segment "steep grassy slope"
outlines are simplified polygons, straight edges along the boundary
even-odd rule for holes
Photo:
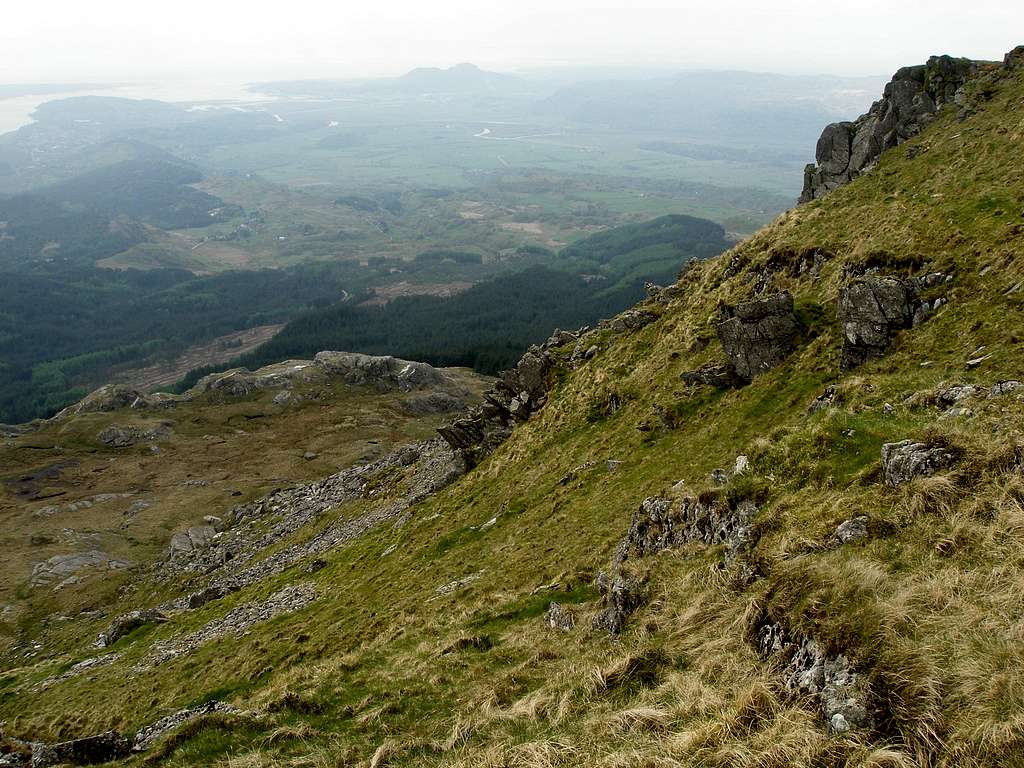
[[[659,319],[634,333],[591,332],[597,355],[573,367],[564,346],[547,405],[468,475],[418,505],[403,526],[381,527],[331,552],[324,568],[310,575],[297,568],[119,642],[117,662],[40,691],[32,684],[91,655],[72,621],[49,635],[40,661],[8,656],[0,686],[0,711],[11,733],[58,739],[114,727],[130,732],[175,709],[213,699],[230,701],[243,712],[205,716],[159,744],[144,760],[172,765],[715,766],[1024,766],[1024,489],[1020,390],[988,398],[991,384],[1024,378],[1024,360],[1016,349],[1024,330],[1024,161],[1024,74],[990,81],[988,97],[964,123],[945,113],[925,134],[884,156],[875,170],[817,202],[796,209],[727,254],[688,269],[670,301],[646,303]],[[600,606],[593,576],[608,565],[639,504],[646,496],[684,494],[757,503],[755,548],[730,560],[723,545],[690,544],[626,563],[649,594],[616,641],[588,626]],[[898,274],[940,271],[952,275],[945,306],[918,328],[901,333],[886,357],[842,374],[835,299],[849,272],[873,266]],[[748,300],[756,290],[792,292],[801,326],[798,348],[784,363],[740,388],[688,387],[679,375],[723,356],[715,335],[719,304]],[[813,699],[787,693],[778,662],[759,655],[750,639],[768,620],[849,659],[865,684],[873,725],[831,734]],[[190,631],[295,582],[311,583],[321,596],[312,605],[148,670],[133,667],[157,642]],[[893,489],[881,481],[880,446],[907,437],[945,446],[959,458],[951,468]],[[838,524],[858,515],[870,518],[869,536],[841,547],[829,543]],[[573,608],[579,620],[571,632],[554,631],[541,616],[553,600]],[[975,384],[979,390],[951,413],[939,407],[939,391],[952,384]],[[747,455],[750,469],[715,487],[708,473]],[[807,405],[829,385],[837,387],[831,405],[809,414]],[[359,515],[359,501],[331,511],[322,522]],[[824,259],[817,277],[797,267],[816,253]],[[145,603],[145,584],[124,603]]]

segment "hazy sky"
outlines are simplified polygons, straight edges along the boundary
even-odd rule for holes
[[[413,3],[390,0],[274,0],[7,0],[0,23],[0,83],[167,78],[256,79],[390,75],[418,65],[445,66],[464,61],[503,70],[563,64],[599,64],[742,69],[804,73],[889,74],[898,66],[923,61],[929,54],[946,52],[980,58],[997,58],[1024,39],[1024,3],[1019,0],[843,0],[707,0],[703,2],[579,2],[575,0],[476,0],[422,0]]]

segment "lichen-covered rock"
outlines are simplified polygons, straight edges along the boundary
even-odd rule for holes
[[[239,712],[236,707],[221,701],[211,701],[196,707],[183,709],[164,717],[141,729],[137,732],[131,746],[131,752],[142,752],[150,748],[163,736],[178,728],[182,725],[203,716],[216,713],[231,714]]]
[[[83,765],[92,765],[126,757],[130,752],[131,743],[125,738],[112,730],[98,735],[52,744],[36,743],[33,748],[32,761],[32,768],[46,768],[60,764]]]
[[[843,334],[843,342],[840,365],[843,370],[849,370],[865,362],[883,356],[890,345],[892,337],[900,330],[912,327],[919,301],[916,287],[911,282],[895,278],[870,276],[856,279],[841,288],[839,293],[837,313]]]
[[[787,291],[774,296],[722,308],[723,321],[717,325],[717,333],[725,352],[730,359],[736,374],[740,379],[748,381],[781,363],[795,348],[799,330],[799,325],[793,311],[793,298]]]
[[[645,499],[633,514],[629,530],[617,547],[614,562],[616,567],[631,558],[643,557],[668,549],[676,548],[690,542],[699,542],[709,545],[726,544],[726,560],[731,560],[741,551],[755,545],[757,534],[753,521],[758,509],[753,502],[746,500],[733,503],[725,499],[702,500],[691,496],[683,496],[675,499],[652,497]]]
[[[97,389],[78,402],[64,409],[53,417],[54,421],[62,420],[85,413],[108,412],[125,408],[142,409],[152,407],[157,404],[152,398],[132,388],[118,384],[110,384]]]
[[[881,450],[881,457],[884,479],[887,484],[894,487],[904,484],[917,477],[929,476],[952,465],[956,458],[955,454],[946,446],[934,446],[909,440],[884,444]]]
[[[658,319],[658,315],[643,309],[635,308],[626,311],[610,321],[609,326],[613,333],[624,333],[638,330],[653,322]]]
[[[816,163],[805,168],[803,189],[800,198],[801,203],[819,198],[871,169],[883,152],[915,136],[934,119],[943,105],[962,101],[963,87],[979,71],[979,62],[945,56],[935,56],[924,65],[901,68],[886,86],[882,99],[874,103],[870,110],[853,122],[834,123],[824,128],[816,148]]]
[[[781,675],[784,688],[793,695],[811,697],[816,700],[830,731],[836,734],[871,726],[871,720],[867,706],[868,694],[866,680],[858,673],[844,654],[828,654],[824,647],[813,638],[805,636],[794,637],[779,623],[766,621],[757,629],[752,641],[762,658],[776,658],[782,666]]]
[[[1024,383],[1016,380],[1007,380],[992,385],[989,390],[988,395],[991,398],[998,397],[1024,388]]]
[[[409,361],[387,356],[373,356],[356,353],[325,351],[317,354],[314,359],[315,365],[329,375],[342,377],[349,384],[372,386],[380,391],[396,390],[407,392],[422,388],[450,383],[442,372],[425,363]]]
[[[606,632],[613,637],[620,635],[625,625],[626,619],[644,604],[647,599],[646,589],[642,581],[630,574],[617,569],[610,575],[602,571],[597,575],[596,584],[602,598],[602,606],[600,612],[592,620],[593,629]]]
[[[575,614],[571,609],[567,608],[556,602],[552,602],[545,614],[545,622],[551,629],[555,629],[563,631],[571,631],[575,626],[576,619]]]
[[[99,648],[109,647],[122,637],[128,634],[137,628],[152,623],[160,623],[166,621],[164,614],[155,609],[145,609],[143,610],[135,610],[117,618],[99,635],[95,645]]]
[[[833,546],[840,546],[862,538],[867,537],[869,532],[868,528],[869,518],[866,516],[857,516],[845,521],[838,526],[829,541],[829,544]]]

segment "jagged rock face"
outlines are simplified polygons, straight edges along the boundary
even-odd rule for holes
[[[502,373],[498,382],[484,394],[484,403],[470,411],[468,416],[439,429],[441,436],[463,459],[468,467],[475,466],[509,437],[515,424],[526,420],[546,402],[550,376],[554,363],[547,351],[538,347],[532,347],[520,360],[515,368]]]
[[[942,446],[932,446],[910,440],[905,440],[900,442],[883,444],[881,451],[881,459],[885,483],[895,487],[909,482],[916,477],[930,476],[941,470],[949,467],[955,462],[956,456],[950,449]]]
[[[1004,66],[1011,71],[1015,71],[1024,69],[1024,46],[1018,46],[1006,54],[1004,58]]]
[[[32,768],[43,768],[62,764],[89,765],[107,762],[128,756],[130,749],[130,742],[116,732],[110,731],[99,735],[53,744],[38,743],[34,745],[32,757]]]
[[[571,609],[567,609],[557,602],[552,602],[545,614],[545,621],[550,628],[565,631],[571,631],[575,626],[575,615]]]
[[[880,357],[886,353],[893,338],[898,331],[918,326],[924,322],[947,301],[943,296],[930,301],[921,298],[921,291],[938,287],[952,278],[937,272],[921,277],[902,278],[871,276],[858,277],[839,289],[837,315],[843,332],[843,344],[840,363],[842,370],[849,370],[861,364]]]
[[[132,611],[114,620],[108,628],[100,634],[95,644],[99,648],[105,648],[114,644],[117,640],[133,631],[133,630],[146,624],[163,622],[167,619],[160,611],[153,609]]]
[[[678,547],[690,542],[700,542],[710,545],[725,543],[727,551],[727,560],[756,543],[757,535],[753,520],[759,508],[752,501],[741,501],[733,505],[723,500],[702,501],[688,496],[677,500],[654,497],[646,498],[633,514],[629,530],[617,547],[614,563],[616,567],[632,557],[642,557]]]
[[[825,128],[816,147],[816,164],[807,165],[800,203],[819,198],[872,168],[883,152],[915,136],[932,121],[943,105],[957,102],[962,98],[964,84],[978,72],[979,62],[946,56],[933,57],[924,65],[900,69],[886,86],[882,99],[876,102],[868,112],[853,122],[834,123]]]
[[[799,325],[793,311],[793,298],[788,292],[782,292],[772,297],[743,303],[733,307],[722,307],[722,313],[725,319],[717,325],[718,336],[739,378],[748,381],[781,363],[794,350],[799,332]]]

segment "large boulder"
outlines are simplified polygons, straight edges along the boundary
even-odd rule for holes
[[[93,765],[127,757],[132,746],[128,739],[113,731],[109,731],[98,735],[52,744],[36,743],[33,747],[32,768],[46,768],[60,764],[83,765]]]
[[[643,582],[630,574],[617,570],[609,575],[602,571],[597,575],[596,584],[602,597],[602,609],[592,620],[593,629],[607,632],[611,637],[618,637],[625,627],[626,619],[647,602],[647,593]]]
[[[855,121],[831,124],[824,129],[816,148],[816,164],[808,165],[805,170],[801,203],[821,197],[872,168],[883,152],[913,137],[934,120],[943,105],[961,102],[965,83],[977,74],[981,66],[980,62],[946,56],[934,56],[924,65],[899,69],[885,88],[882,99],[874,103],[870,110]]]
[[[857,279],[842,287],[839,292],[837,313],[843,334],[843,344],[841,358],[841,368],[847,370],[885,354],[896,331],[912,327],[916,307],[919,301],[915,287],[907,281],[895,278],[870,276]]]
[[[723,320],[717,325],[717,334],[739,378],[748,381],[781,363],[795,349],[800,327],[793,311],[793,298],[788,292],[782,292],[772,297],[741,303],[734,307],[725,306],[721,309]]]
[[[903,485],[916,477],[929,476],[952,465],[956,458],[955,453],[945,446],[935,446],[909,440],[884,444],[881,450],[881,461],[885,483],[891,486]]]

